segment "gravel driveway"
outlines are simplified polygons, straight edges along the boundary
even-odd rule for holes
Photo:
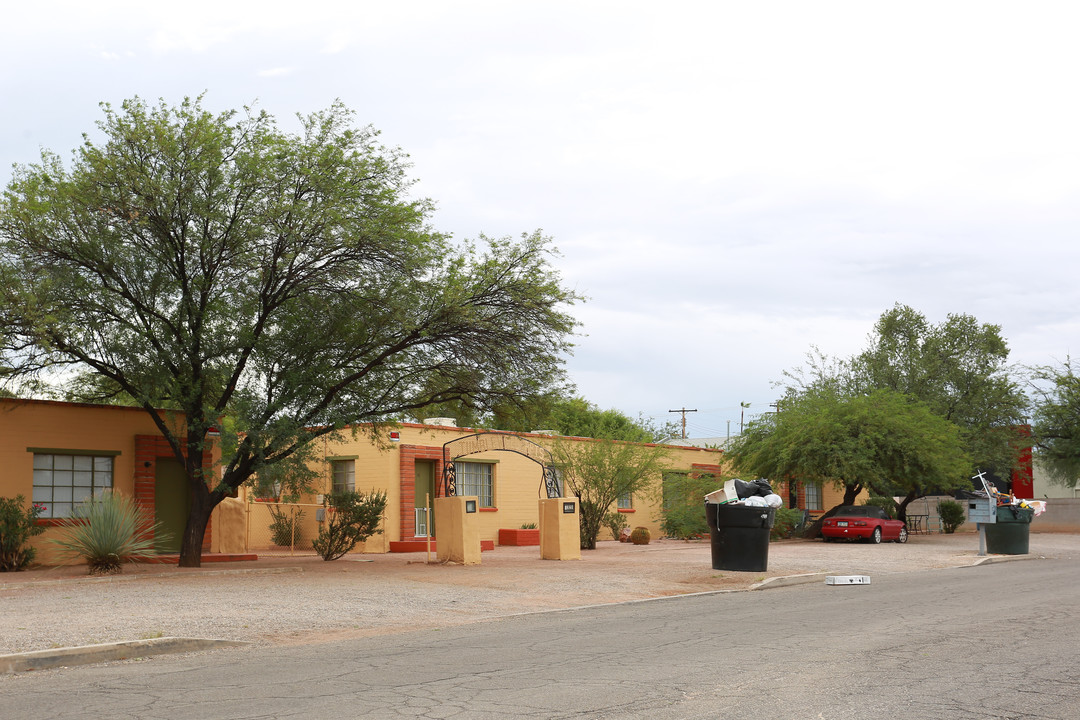
[[[710,543],[662,540],[643,546],[601,541],[596,551],[583,551],[581,561],[543,561],[537,547],[502,547],[483,553],[481,566],[427,564],[425,554],[361,555],[327,563],[315,557],[276,558],[237,563],[207,563],[198,570],[156,565],[128,565],[121,576],[89,579],[81,567],[41,569],[0,576],[0,654],[107,642],[175,636],[241,640],[260,644],[308,642],[466,623],[513,614],[698,592],[746,590],[768,578],[815,573],[871,575],[923,571],[978,563],[978,537],[973,533],[913,536],[906,545],[826,544],[820,541],[784,541],[770,545],[768,573],[744,573],[711,570]],[[1080,557],[1080,535],[1032,533],[1029,557]]]

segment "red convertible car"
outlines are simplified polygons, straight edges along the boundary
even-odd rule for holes
[[[824,521],[821,532],[826,542],[842,539],[859,539],[877,544],[884,541],[907,542],[908,532],[904,522],[890,519],[883,508],[871,505],[861,506],[841,506],[836,513]]]

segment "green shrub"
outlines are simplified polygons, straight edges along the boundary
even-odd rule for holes
[[[794,508],[781,507],[776,509],[775,514],[774,523],[770,531],[770,541],[789,538],[803,519],[804,511],[800,509]]]
[[[881,496],[871,496],[863,503],[864,505],[882,507],[885,511],[890,519],[896,519],[897,513],[897,505],[893,498]]]
[[[64,535],[50,541],[62,548],[62,555],[67,559],[81,558],[85,560],[90,574],[112,574],[121,572],[123,563],[152,558],[158,555],[154,544],[168,538],[160,523],[156,523],[148,512],[141,508],[129,497],[108,491],[99,497],[86,501],[77,507],[72,517],[63,521]]]
[[[696,505],[681,505],[671,508],[664,512],[661,524],[661,528],[666,536],[683,540],[687,540],[709,535],[709,528],[705,513],[704,504],[700,502]]]
[[[945,533],[950,534],[954,533],[965,521],[965,512],[962,504],[958,502],[950,500],[943,500],[939,503],[938,510],[938,514],[941,520],[943,529]]]
[[[293,547],[301,541],[302,537],[300,522],[304,515],[304,510],[293,506],[284,507],[274,504],[268,504],[267,508],[272,518],[269,528],[273,544],[280,546]]]
[[[367,494],[361,492],[347,491],[329,495],[324,498],[325,520],[317,538],[313,541],[313,547],[325,561],[335,560],[347,554],[360,542],[375,534],[383,532],[378,527],[387,502],[386,492],[374,492]]]
[[[615,540],[619,540],[622,530],[627,527],[623,515],[617,512],[609,512],[604,516],[603,525],[610,530]]]
[[[523,523],[520,527],[520,529],[537,529],[537,524],[535,523],[530,522],[528,523]]]
[[[723,478],[709,473],[672,471],[663,474],[663,515],[660,526],[666,536],[678,539],[686,540],[709,535],[709,528],[705,513],[704,500],[705,495],[723,485]]]
[[[44,528],[35,524],[38,517],[46,508],[38,503],[31,504],[30,508],[24,510],[25,497],[19,494],[15,499],[0,498],[0,572],[20,571],[30,564],[35,556],[35,549],[28,545],[29,539],[44,532]]]

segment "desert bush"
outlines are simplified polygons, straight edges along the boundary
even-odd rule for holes
[[[360,542],[383,531],[378,527],[387,502],[385,491],[367,493],[348,491],[328,495],[324,498],[325,520],[317,538],[312,541],[314,549],[326,561],[338,559],[348,553]]]
[[[284,506],[276,504],[268,504],[267,508],[272,518],[269,528],[273,544],[280,546],[293,547],[301,541],[302,537],[300,522],[304,515],[304,510],[293,506]]]
[[[77,507],[72,517],[64,520],[62,525],[65,529],[63,536],[50,540],[61,548],[63,557],[70,559],[80,558],[85,560],[90,574],[113,574],[121,572],[123,563],[152,558],[157,555],[155,543],[168,538],[160,524],[155,522],[149,512],[141,508],[129,497],[108,491],[101,496],[86,501]]]
[[[722,486],[722,478],[711,473],[681,472],[672,471],[664,474],[662,487],[663,499],[663,515],[660,526],[666,536],[678,539],[687,540],[708,535],[709,529],[703,499],[706,494]]]
[[[774,522],[770,532],[770,541],[782,539],[791,537],[794,532],[803,519],[804,511],[797,508],[780,507],[775,510]]]
[[[964,508],[962,504],[958,502],[950,500],[943,500],[939,503],[938,510],[938,514],[941,520],[943,529],[946,534],[953,534],[966,520]]]
[[[615,512],[609,512],[604,517],[603,523],[606,528],[610,530],[615,540],[619,540],[621,531],[626,527],[625,519],[621,513]]]
[[[21,494],[13,498],[0,498],[0,572],[20,571],[30,564],[35,556],[35,549],[29,546],[29,539],[44,532],[44,528],[36,524],[38,516],[44,511],[45,507],[36,503],[31,504],[28,509],[24,509],[25,498]]]

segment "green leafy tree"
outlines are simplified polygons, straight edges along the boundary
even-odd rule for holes
[[[621,496],[638,494],[645,495],[656,493],[669,452],[662,446],[637,444],[610,440],[596,440],[585,442],[561,441],[553,442],[552,451],[554,462],[561,472],[567,494],[578,497],[579,502],[582,549],[595,549],[598,536],[606,516]]]
[[[916,399],[934,414],[956,426],[966,455],[978,466],[1008,473],[1017,463],[1020,436],[1015,428],[1026,420],[1028,401],[1007,364],[1009,349],[997,325],[980,323],[971,315],[949,314],[944,322],[932,325],[920,312],[899,303],[881,315],[864,351],[849,359],[831,358],[814,349],[805,368],[789,372],[785,398],[781,403],[782,413],[804,393],[849,397],[884,388]],[[899,495],[898,517],[905,518],[908,505],[923,492],[943,489],[931,485],[875,480],[876,491],[886,496]],[[964,482],[972,473],[965,471]]]
[[[458,244],[429,228],[430,201],[410,198],[405,154],[379,145],[374,129],[356,126],[351,112],[339,104],[300,119],[299,133],[284,132],[265,112],[211,114],[198,98],[173,107],[131,99],[118,110],[105,103],[100,141],[87,137],[68,166],[47,150],[37,164],[18,167],[0,202],[0,355],[9,385],[46,378],[58,384],[87,372],[102,380],[92,386],[123,394],[149,414],[187,471],[192,508],[182,537],[181,566],[198,566],[205,528],[215,505],[250,477],[291,456],[315,438],[352,423],[382,423],[434,404],[458,401],[483,409],[511,397],[528,397],[562,386],[563,363],[576,323],[565,310],[580,298],[564,288],[551,263],[551,241],[537,233]],[[222,430],[222,468],[204,476],[210,428]]]
[[[906,494],[922,495],[930,488],[945,491],[965,486],[972,467],[957,426],[929,410],[924,404],[891,390],[875,390],[867,394],[842,396],[831,392],[809,392],[786,401],[781,412],[751,422],[746,432],[730,444],[726,455],[740,471],[768,478],[795,478],[818,483],[831,483],[845,493],[841,505],[852,505],[864,489],[881,496],[883,488],[895,488]]]
[[[582,398],[574,397],[554,403],[550,410],[549,421],[550,428],[561,435],[643,443],[657,443],[674,436],[673,424],[658,425],[643,416],[639,416],[636,420],[616,409],[604,410]]]
[[[890,389],[916,398],[936,414],[957,425],[969,454],[981,466],[1011,471],[1017,460],[1016,426],[1024,422],[1029,410],[1028,400],[1008,365],[1009,348],[998,325],[983,323],[967,314],[949,314],[944,322],[931,325],[921,313],[899,303],[881,316],[877,323],[868,348],[853,360],[853,370],[858,386],[864,390],[880,388]]]
[[[635,419],[616,409],[603,409],[583,398],[553,392],[524,398],[507,398],[482,415],[461,403],[447,404],[425,408],[423,413],[414,416],[418,421],[424,417],[448,416],[457,419],[459,425],[520,432],[548,430],[558,435],[649,443],[660,442],[675,436],[675,423],[658,424],[642,415]]]
[[[1068,487],[1074,486],[1080,476],[1080,379],[1075,372],[1069,358],[1060,366],[1043,366],[1034,369],[1033,378],[1036,397],[1032,428],[1037,450],[1037,461],[1047,470],[1052,482]]]

